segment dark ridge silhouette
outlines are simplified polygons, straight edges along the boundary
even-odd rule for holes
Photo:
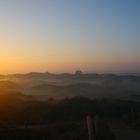
[[[47,72],[43,73],[39,72],[32,72],[25,74],[14,74],[4,75],[0,75],[0,78],[11,77],[25,77],[23,76],[27,77],[25,76],[29,77],[27,76],[32,77],[53,77],[51,78],[57,77],[62,78],[63,76],[65,77],[69,76],[67,77],[76,77],[77,75],[81,78],[112,78],[110,79],[114,78],[127,79],[140,80],[140,78],[139,74],[124,74],[126,75],[119,74],[107,73],[103,74],[91,73],[83,73],[82,71],[78,70],[73,74],[71,73],[67,73],[55,74]]]

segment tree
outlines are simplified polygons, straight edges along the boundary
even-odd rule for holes
[[[75,72],[75,75],[82,75],[84,73],[82,71],[78,70]]]

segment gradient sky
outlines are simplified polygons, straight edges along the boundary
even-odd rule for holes
[[[79,69],[88,72],[140,72],[140,0],[0,0],[0,73],[11,73],[35,71],[64,72],[71,72]]]

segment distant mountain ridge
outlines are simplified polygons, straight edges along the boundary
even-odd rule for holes
[[[8,77],[12,78],[13,77],[30,77],[34,78],[32,77],[36,78],[34,77],[38,78],[36,77],[52,78],[86,78],[84,79],[88,78],[92,79],[93,78],[112,78],[125,79],[140,80],[140,74],[121,74],[105,73],[101,74],[95,73],[83,73],[79,74],[75,73],[67,73],[55,74],[47,72],[43,73],[39,72],[29,72],[31,73],[21,74],[14,74],[4,75],[0,75],[0,79],[4,78],[8,78]]]

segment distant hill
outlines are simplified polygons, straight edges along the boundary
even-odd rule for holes
[[[7,78],[52,78],[67,79],[89,79],[87,80],[94,79],[113,79],[128,80],[136,80],[140,82],[140,74],[119,74],[107,73],[103,74],[91,73],[84,73],[80,72],[80,74],[77,74],[77,72],[73,74],[71,73],[67,73],[55,74],[47,72],[43,73],[39,72],[29,72],[31,73],[22,74],[18,74],[4,75],[0,75],[0,79]]]
[[[0,89],[4,89],[8,90],[9,89],[17,89],[21,87],[17,84],[11,81],[0,81]]]
[[[1,90],[0,91],[0,103],[3,103],[1,102],[5,103],[7,101],[15,101],[15,100],[19,102],[22,101],[33,100],[36,98],[34,98],[30,95],[26,95],[22,93],[17,91],[18,92],[14,91],[7,91],[3,90],[5,91]]]

